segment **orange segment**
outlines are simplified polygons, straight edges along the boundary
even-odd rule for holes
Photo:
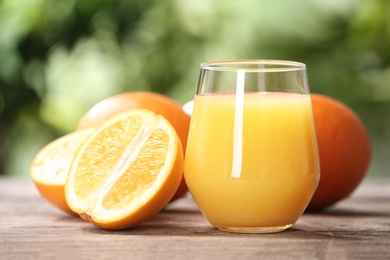
[[[70,214],[78,215],[70,209],[66,203],[64,193],[64,188],[68,172],[74,153],[81,142],[85,139],[88,134],[92,132],[92,129],[85,129],[87,130],[78,131],[64,136],[55,140],[44,147],[37,153],[30,167],[30,175],[41,196],[58,208]]]
[[[112,229],[124,229],[136,225],[157,213],[166,205],[175,193],[182,179],[183,167],[183,152],[180,140],[174,128],[165,118],[150,111],[142,109],[132,109],[116,115],[106,121],[92,132],[78,149],[76,153],[70,169],[65,189],[66,199],[69,206],[83,217],[101,228]]]

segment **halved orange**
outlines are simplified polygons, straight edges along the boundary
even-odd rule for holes
[[[80,144],[93,129],[86,129],[84,130],[74,132],[57,139],[48,144],[39,151],[33,160],[30,169],[30,176],[41,195],[44,198],[53,205],[67,213],[74,215],[78,213],[73,212],[68,206],[65,200],[64,189],[68,171],[74,154]]]
[[[190,116],[185,113],[179,103],[169,97],[159,93],[144,91],[136,91],[134,92],[127,92],[118,94],[104,99],[97,103],[86,112],[80,119],[77,128],[79,130],[92,127],[95,127],[110,117],[125,110],[137,108],[146,109],[152,111],[165,117],[172,125],[175,129],[181,141],[184,153],[185,152],[190,122]],[[188,190],[187,186],[183,178],[180,186],[171,200],[172,202],[185,196]]]
[[[115,115],[96,128],[79,147],[72,162],[65,187],[65,194],[66,200],[71,209],[87,220],[99,227],[106,229],[115,230],[129,228],[146,220],[157,213],[166,206],[175,193],[181,181],[183,172],[183,151],[180,140],[174,128],[164,117],[148,110],[140,109],[132,109]]]

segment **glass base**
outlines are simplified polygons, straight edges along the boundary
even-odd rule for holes
[[[282,226],[266,227],[215,227],[218,229],[222,231],[237,233],[254,233],[252,234],[259,233],[274,233],[283,231],[291,227],[294,224],[290,224]]]

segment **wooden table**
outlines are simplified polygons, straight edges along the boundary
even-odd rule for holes
[[[351,197],[339,203],[329,211],[322,213],[305,213],[291,229],[280,233],[268,234],[237,234],[221,232],[211,227],[198,210],[190,196],[178,201],[151,219],[132,229],[114,232],[102,230],[76,217],[69,216],[54,208],[41,198],[30,180],[18,180],[1,177],[0,182],[0,259],[156,259],[338,259],[390,259],[390,179],[378,180],[366,179]]]

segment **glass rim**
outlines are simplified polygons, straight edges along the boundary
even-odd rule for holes
[[[200,64],[201,69],[205,70],[216,71],[230,71],[234,72],[234,71],[257,72],[285,72],[292,71],[305,70],[306,66],[304,63],[300,62],[284,60],[273,60],[251,59],[245,59],[241,60],[225,60],[204,62]],[[268,65],[268,67],[244,67],[250,65]]]

